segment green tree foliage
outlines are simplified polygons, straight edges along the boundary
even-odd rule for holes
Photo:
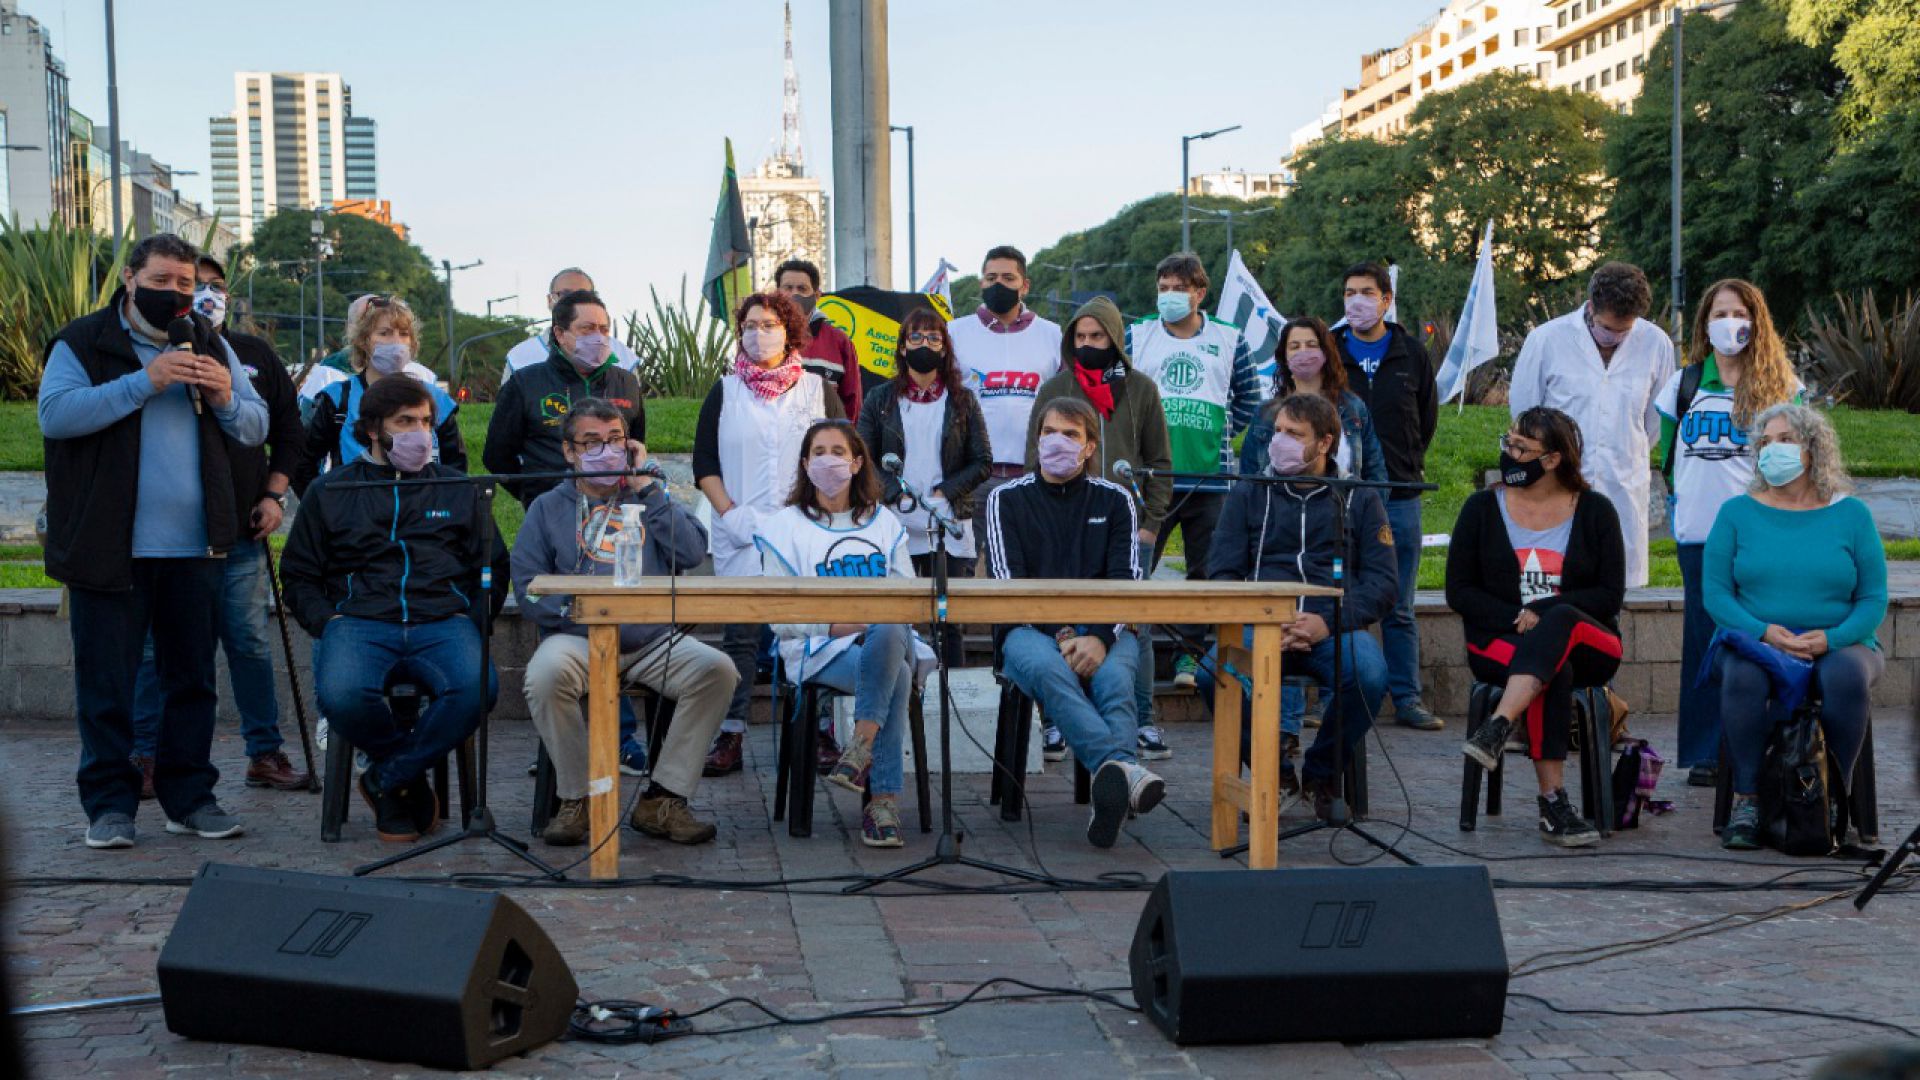
[[[1802,196],[1802,219],[1817,226],[1809,229],[1816,252],[1814,259],[1824,272],[1808,298],[1827,308],[1830,292],[1875,289],[1889,306],[1903,294],[1920,286],[1920,244],[1915,241],[1920,215],[1920,101],[1903,107],[1876,124],[1858,141],[1832,159],[1825,172]]]
[[[381,224],[352,215],[337,214],[325,216],[325,234],[332,242],[332,254],[325,262],[324,303],[327,327],[325,348],[317,348],[313,322],[320,290],[315,274],[312,215],[292,212],[274,215],[256,230],[252,243],[235,254],[229,273],[230,290],[237,297],[251,297],[254,324],[273,338],[283,357],[299,365],[313,357],[299,355],[301,323],[305,322],[307,351],[321,355],[341,347],[346,308],[353,298],[368,292],[396,295],[406,300],[420,320],[421,361],[445,373],[445,291],[425,253]]]
[[[1477,255],[1484,222],[1493,221],[1497,295],[1509,321],[1531,300],[1534,318],[1550,317],[1571,304],[1579,288],[1575,280],[1598,239],[1597,226],[1606,198],[1602,142],[1610,110],[1594,95],[1545,88],[1526,74],[1498,70],[1450,92],[1427,97],[1415,108],[1400,154],[1418,195],[1410,201],[1414,223],[1442,295],[1463,295]]]
[[[1296,186],[1280,204],[1275,223],[1278,240],[1265,262],[1248,264],[1280,310],[1288,314],[1309,313],[1330,316],[1341,309],[1342,271],[1362,259],[1397,263],[1402,267],[1401,293],[1411,296],[1435,287],[1424,252],[1414,237],[1411,207],[1418,193],[1401,143],[1368,139],[1331,138],[1310,146],[1295,163]]]
[[[1831,50],[1834,63],[1847,75],[1848,85],[1839,115],[1849,134],[1862,134],[1879,122],[1920,101],[1920,0],[1785,0],[1788,30],[1803,45]]]
[[[1687,16],[1682,184],[1685,192],[1683,238],[1689,304],[1712,280],[1744,277],[1762,286],[1784,331],[1793,324],[1807,300],[1829,290],[1821,234],[1833,224],[1811,212],[1804,196],[1819,183],[1833,149],[1834,115],[1845,80],[1823,51],[1800,44],[1789,34],[1783,10],[1773,3],[1742,4],[1725,17]],[[1668,295],[1672,94],[1670,38],[1662,38],[1650,56],[1643,89],[1632,112],[1615,120],[1605,151],[1615,191],[1605,225],[1606,250],[1647,270],[1657,297]]]
[[[19,399],[37,395],[46,349],[56,333],[71,320],[100,309],[119,286],[126,249],[116,258],[109,238],[69,226],[56,219],[41,228],[23,229],[16,218],[0,220],[0,398]]]

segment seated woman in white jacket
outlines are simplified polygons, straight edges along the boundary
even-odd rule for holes
[[[914,636],[908,625],[834,624],[776,624],[783,676],[795,684],[813,683],[854,695],[854,734],[827,780],[851,791],[869,790],[871,798],[863,816],[861,841],[870,847],[901,847],[897,800],[903,785],[903,738],[915,672]],[[880,505],[881,490],[876,467],[854,425],[838,419],[813,422],[801,442],[799,472],[785,508],[763,521],[755,537],[766,576],[868,577],[914,577],[903,525],[892,512]]]

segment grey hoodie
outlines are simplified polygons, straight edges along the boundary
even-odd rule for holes
[[[571,596],[530,596],[527,589],[534,576],[546,574],[612,576],[613,564],[589,559],[580,549],[579,537],[584,508],[598,503],[578,490],[574,481],[563,481],[531,502],[511,553],[512,586],[520,612],[538,627],[541,639],[557,632],[584,637],[587,629],[569,618]],[[682,574],[698,566],[706,554],[708,534],[689,510],[674,502],[663,484],[656,482],[641,493],[622,491],[615,500],[619,504],[637,503],[645,508],[642,515],[646,530],[643,564],[650,575],[660,567]],[[662,636],[668,628],[660,625],[623,625],[620,630],[621,653],[636,652]]]

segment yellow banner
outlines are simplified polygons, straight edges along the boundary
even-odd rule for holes
[[[863,286],[822,295],[817,302],[817,309],[827,321],[846,334],[854,346],[861,367],[883,378],[891,378],[896,371],[896,352],[900,323],[913,308],[930,307],[945,321],[952,318],[945,299],[936,294],[896,292]]]

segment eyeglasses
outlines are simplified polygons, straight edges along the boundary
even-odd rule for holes
[[[777,320],[768,320],[764,321],[745,321],[741,323],[741,330],[755,330],[763,332],[770,332],[783,329],[785,324]]]
[[[1519,460],[1530,460],[1534,457],[1543,456],[1545,451],[1539,448],[1524,446],[1518,443],[1509,435],[1502,435],[1499,439],[1499,447],[1501,451]]]
[[[608,446],[624,447],[625,442],[624,438],[608,439],[591,438],[586,440],[573,440],[572,445],[583,454],[598,454]]]
[[[925,346],[942,344],[941,335],[936,331],[921,331],[908,334],[905,338],[905,343],[911,347]]]

